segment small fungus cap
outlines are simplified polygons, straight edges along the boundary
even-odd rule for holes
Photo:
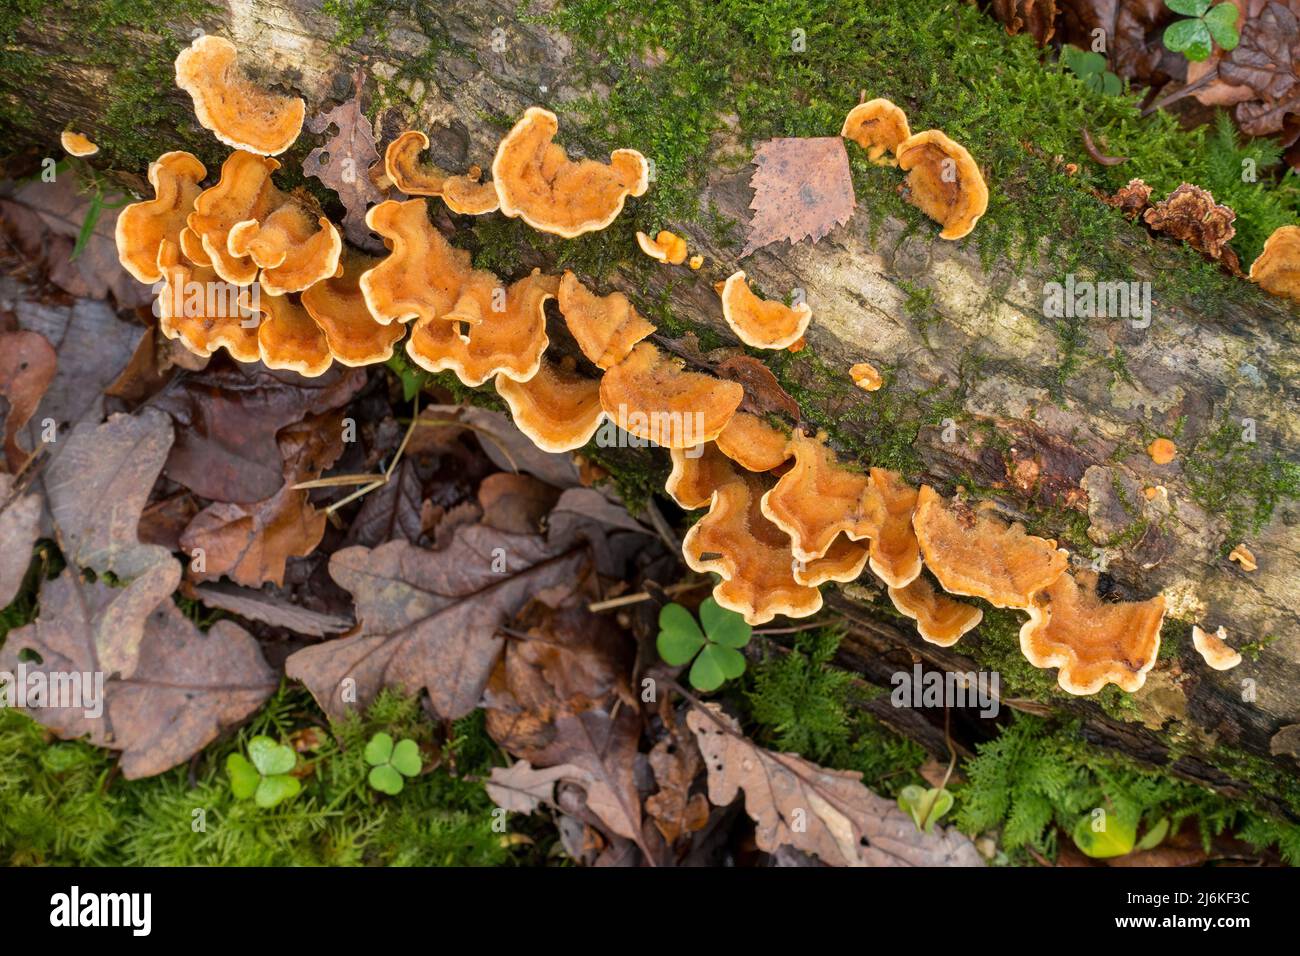
[[[770,471],[779,467],[789,459],[789,439],[787,435],[754,414],[738,411],[719,434],[716,440],[717,448],[725,455],[747,470],[757,472]]]
[[[1218,627],[1216,633],[1210,633],[1204,630],[1198,625],[1193,625],[1192,634],[1194,647],[1210,667],[1216,670],[1227,670],[1237,666],[1243,661],[1241,655],[1226,643],[1227,632],[1223,626]]]
[[[714,491],[736,476],[731,460],[720,451],[715,443],[706,443],[692,448],[670,449],[672,468],[665,485],[666,492],[682,509],[695,510],[709,506]]]
[[[668,448],[684,448],[715,440],[734,414],[744,397],[743,387],[739,383],[720,380],[708,375],[684,370],[679,362],[667,356],[650,343],[642,342],[621,362],[607,371],[601,380],[600,395],[605,412],[626,432]]]
[[[850,375],[856,386],[868,392],[873,392],[880,389],[883,383],[882,377],[877,369],[869,363],[857,363],[850,368]]]
[[[558,295],[558,304],[567,326],[585,356],[600,368],[609,369],[626,358],[636,344],[654,332],[655,326],[641,316],[622,293],[614,292],[604,296],[595,295],[567,269],[561,279]]]
[[[181,51],[175,62],[176,84],[192,96],[196,116],[203,127],[213,132],[218,140],[234,148],[268,156],[284,152],[295,142],[301,130],[305,114],[305,103],[301,98],[278,95],[259,88],[244,76],[237,63],[237,48],[229,40],[206,33],[195,39],[191,46]]]
[[[159,328],[168,339],[179,340],[190,352],[206,357],[223,347],[238,361],[249,363],[260,360],[257,332],[257,315],[243,307],[241,297],[233,287],[224,287],[225,294],[207,294],[208,290],[223,290],[221,280],[210,267],[192,263],[183,256],[177,241],[165,237],[160,244],[156,268],[163,284],[158,301]]]
[[[888,594],[897,611],[917,622],[917,631],[925,641],[943,647],[952,646],[966,633],[979,624],[982,619],[982,612],[979,608],[954,600],[935,588],[927,578],[918,576],[904,588],[888,587]]]
[[[899,146],[897,153],[900,168],[908,171],[908,200],[928,216],[943,226],[940,237],[951,240],[962,238],[970,232],[987,209],[988,191],[979,167],[965,148],[954,142],[939,130],[928,130],[911,136]]]
[[[359,285],[360,274],[373,267],[376,260],[357,252],[348,251],[343,258],[336,275],[316,283],[302,292],[301,303],[325,335],[330,354],[342,364],[354,367],[387,361],[393,354],[394,345],[405,334],[405,327],[397,323],[381,324],[369,312]]]
[[[795,562],[792,567],[795,581],[810,588],[833,581],[843,583],[854,581],[861,575],[867,564],[869,552],[867,544],[851,540],[844,535],[839,535],[823,557],[811,562]]]
[[[1237,562],[1244,571],[1251,572],[1256,571],[1258,566],[1254,553],[1244,544],[1237,544],[1229,554],[1229,560]]]
[[[421,198],[402,202],[387,200],[372,207],[366,214],[367,225],[384,239],[390,250],[389,255],[360,277],[359,284],[372,315],[382,324],[420,319],[439,319],[451,312],[460,297],[462,287],[472,272],[469,253],[451,246],[429,219],[426,200]]]
[[[584,446],[594,435],[604,417],[599,397],[599,381],[584,376],[577,372],[572,361],[553,362],[543,358],[537,372],[526,382],[515,381],[501,374],[497,375],[495,382],[497,392],[508,404],[515,424],[538,448],[551,453],[567,452]]]
[[[729,277],[722,286],[720,293],[724,317],[733,331],[745,344],[755,348],[772,349],[785,349],[801,339],[812,317],[812,308],[803,302],[792,308],[780,302],[761,299],[749,288],[744,271],[738,271]]]
[[[1174,442],[1166,438],[1157,438],[1149,444],[1147,451],[1149,456],[1155,464],[1164,465],[1174,460],[1177,454],[1177,449]]]
[[[187,226],[201,241],[203,252],[218,275],[224,280],[240,286],[250,285],[257,278],[258,266],[250,257],[232,254],[229,249],[229,234],[238,224],[253,220],[260,221],[284,203],[287,198],[271,183],[271,175],[280,165],[277,160],[240,150],[231,154],[225,161],[217,184],[199,194],[194,201],[194,209],[187,218]]]
[[[441,197],[450,210],[459,214],[480,215],[496,210],[499,206],[495,188],[492,184],[479,182],[481,171],[474,166],[468,174],[459,175],[450,173],[435,165],[420,162],[420,154],[429,147],[429,139],[425,133],[418,131],[406,131],[393,140],[386,149],[384,160],[386,174],[398,190],[409,196]]]
[[[1077,577],[1066,573],[1034,595],[1028,610],[1030,616],[1020,630],[1021,651],[1029,662],[1039,668],[1058,667],[1058,684],[1070,694],[1085,695],[1097,693],[1109,682],[1132,694],[1141,688],[1157,659],[1165,607],[1163,594],[1142,602],[1106,602],[1096,594],[1096,573],[1082,571]]]
[[[664,264],[678,265],[685,261],[687,253],[687,244],[685,239],[669,231],[662,230],[653,239],[645,233],[638,231],[636,237],[640,249],[647,255]]]
[[[870,479],[867,475],[845,468],[824,441],[796,431],[791,439],[788,450],[795,458],[793,466],[781,476],[774,487],[763,496],[762,509],[767,518],[791,537],[793,557],[809,563],[824,556],[840,532],[846,532],[855,539],[871,536],[862,525]]]
[[[206,169],[198,159],[188,152],[175,151],[164,154],[149,166],[148,178],[155,194],[153,199],[131,204],[120,211],[115,226],[115,238],[120,264],[138,281],[151,285],[162,278],[158,263],[159,252],[165,239],[180,244],[186,220],[202,190],[199,184],[206,177]]]
[[[540,107],[530,107],[499,145],[491,170],[501,209],[505,216],[523,218],[532,228],[569,238],[606,228],[621,213],[626,197],[644,195],[649,183],[649,167],[644,155],[633,149],[614,150],[609,166],[590,160],[571,161],[563,148],[552,141],[559,128],[555,114]]]
[[[1252,263],[1248,277],[1268,293],[1300,302],[1300,226],[1287,225],[1278,228],[1269,236],[1260,255]]]
[[[897,154],[900,146],[911,134],[906,115],[902,109],[887,99],[878,98],[856,105],[846,116],[840,135],[855,142],[866,151],[871,162],[879,162],[886,151]]]
[[[869,474],[870,484],[862,503],[862,517],[852,534],[870,533],[870,566],[873,572],[891,588],[905,588],[921,574],[922,564],[919,544],[912,523],[915,506],[918,498],[917,490],[906,483],[900,474],[886,469],[872,468]]]
[[[336,274],[342,250],[342,239],[334,225],[325,216],[316,216],[302,204],[291,200],[271,212],[261,221],[251,219],[235,224],[227,235],[227,251],[233,256],[247,256],[262,269],[260,280],[264,291],[272,295],[300,292]]]
[[[1068,561],[1068,552],[1056,547],[1054,542],[1027,534],[1020,524],[1009,525],[987,510],[971,508],[963,503],[946,501],[932,487],[922,485],[913,517],[913,525],[925,563],[948,593],[984,598],[999,608],[1028,608],[1034,593],[1045,588],[1064,574]]]
[[[326,335],[307,311],[294,296],[269,294],[263,289],[257,299],[257,308],[264,316],[256,329],[260,359],[268,368],[290,370],[306,377],[318,377],[328,370],[333,360]],[[244,303],[251,307],[251,297],[246,290]]]
[[[74,157],[82,158],[94,155],[99,152],[99,146],[81,133],[65,131],[61,134],[61,145],[65,152]]]

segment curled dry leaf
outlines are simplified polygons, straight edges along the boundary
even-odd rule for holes
[[[989,12],[1003,25],[1010,36],[1028,32],[1040,47],[1045,46],[1055,33],[1055,21],[1057,14],[1056,0],[992,0],[989,6]]]
[[[32,493],[23,493],[16,486],[14,477],[0,472],[0,607],[6,607],[19,591],[30,562],[33,547],[39,534],[42,505],[39,495]]]
[[[0,433],[3,437],[3,454],[10,472],[17,472],[29,456],[17,443],[17,435],[37,408],[56,371],[56,353],[47,340],[39,333],[21,330],[0,333]]]
[[[509,811],[527,814],[534,812],[543,804],[555,805],[555,784],[561,781],[570,781],[582,786],[588,781],[587,772],[572,764],[563,764],[542,769],[535,768],[526,760],[520,760],[508,767],[493,767],[485,787],[488,795],[498,806]]]
[[[364,218],[368,207],[385,199],[385,195],[375,185],[370,176],[370,168],[380,159],[373,129],[361,106],[360,95],[365,75],[359,70],[355,79],[356,95],[351,99],[309,120],[307,126],[312,133],[321,134],[333,125],[338,131],[324,145],[314,148],[303,161],[302,167],[304,174],[315,177],[337,193],[346,210],[343,222],[344,232],[349,242],[360,248],[378,249]]]
[[[815,242],[851,217],[856,203],[846,149],[842,137],[780,138],[765,141],[756,150],[753,163],[757,168],[750,181],[755,194],[751,204],[753,213],[745,246],[740,255],[744,258],[762,246],[781,241],[796,243],[808,238]]]
[[[1219,76],[1226,83],[1249,90],[1252,96],[1236,106],[1235,116],[1243,132],[1252,136],[1264,136],[1286,131],[1284,146],[1294,141],[1297,134],[1294,124],[1289,128],[1286,119],[1300,112],[1300,20],[1294,7],[1280,2],[1269,2],[1257,17],[1250,18],[1243,24],[1238,45],[1219,62]]]
[[[225,611],[243,618],[314,637],[323,637],[344,632],[353,626],[352,619],[319,612],[279,599],[267,592],[225,583],[212,583],[197,586],[193,590],[194,595],[207,607]]]

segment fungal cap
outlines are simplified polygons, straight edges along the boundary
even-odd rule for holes
[[[381,324],[370,314],[359,286],[359,276],[377,261],[361,254],[349,251],[344,256],[336,274],[307,288],[301,295],[301,303],[324,334],[331,355],[342,364],[353,367],[387,361],[392,356],[394,345],[405,334],[405,327],[399,324]]]
[[[931,487],[924,485],[920,489],[913,518],[913,525],[924,560],[944,589],[950,593],[983,598],[995,606],[1006,608],[1029,608],[1034,593],[1047,587],[1063,575],[1068,564],[1068,553],[1049,540],[1027,534],[1020,524],[1007,524],[988,509],[973,509],[964,503],[946,501]]]
[[[281,166],[277,160],[240,150],[233,153],[224,161],[218,183],[199,194],[194,201],[194,209],[186,219],[187,226],[201,241],[203,251],[215,271],[224,281],[243,286],[249,285],[257,278],[258,266],[250,257],[233,255],[228,247],[229,234],[236,225],[251,220],[262,220],[286,200],[271,182],[271,173]]]
[[[430,142],[427,135],[421,131],[409,130],[400,134],[387,146],[384,156],[384,168],[388,177],[399,191],[409,196],[441,196],[444,182],[451,174],[437,166],[420,162],[420,154],[429,147]]]
[[[796,431],[791,439],[788,450],[796,461],[763,497],[762,508],[764,515],[791,538],[793,557],[804,562],[811,562],[825,555],[838,534],[845,531],[855,538],[869,537],[858,528],[869,487],[869,476],[842,467],[834,453],[820,437],[813,438]]]
[[[531,106],[500,143],[491,170],[501,210],[506,216],[522,218],[532,228],[569,238],[606,228],[621,212],[627,196],[641,196],[649,186],[649,167],[644,155],[633,149],[614,150],[609,166],[590,160],[571,161],[562,147],[552,141],[559,127],[554,112]]]
[[[720,293],[724,317],[733,331],[745,344],[755,348],[782,349],[789,347],[802,338],[812,316],[812,309],[805,301],[792,308],[780,302],[761,299],[748,286],[744,271],[737,271],[723,283]]]
[[[689,267],[693,270],[699,270],[704,263],[704,257],[705,256],[698,254],[691,257],[689,261]]]
[[[1249,278],[1268,293],[1300,302],[1300,226],[1286,225],[1278,228],[1268,237],[1262,251],[1252,264],[1249,273]]]
[[[654,332],[656,328],[640,315],[623,294],[616,292],[603,296],[594,295],[571,271],[565,270],[559,285],[558,304],[567,326],[585,356],[600,368],[609,369],[626,358],[636,344]]]
[[[300,292],[337,273],[343,242],[335,226],[324,216],[313,216],[309,210],[298,202],[290,201],[269,213],[264,220],[251,219],[234,224],[227,237],[227,250],[232,256],[248,257],[262,269],[260,280],[264,291],[271,295]]]
[[[94,155],[99,152],[99,146],[83,134],[71,131],[63,131],[61,135],[61,145],[65,152],[74,157],[82,158]]]
[[[678,265],[685,261],[687,253],[687,244],[685,239],[669,231],[662,230],[653,239],[645,233],[638,231],[636,237],[640,249],[647,255],[661,263],[674,265]]]
[[[789,438],[780,430],[770,425],[761,418],[750,413],[738,411],[717,436],[716,445],[721,452],[747,470],[757,472],[770,471],[779,467],[789,458]]]
[[[429,220],[426,200],[421,198],[404,201],[387,200],[372,207],[366,214],[367,225],[384,239],[391,249],[388,256],[360,276],[359,284],[371,314],[382,324],[420,319],[440,319],[451,311],[460,297],[462,286],[472,271],[469,253],[451,246]]]
[[[198,159],[188,152],[174,151],[164,154],[150,164],[148,177],[155,194],[153,199],[130,204],[119,213],[115,226],[115,240],[120,264],[137,280],[146,284],[155,283],[162,278],[158,263],[159,252],[165,239],[181,243],[187,217],[202,190],[199,184],[206,175],[206,169]]]
[[[887,99],[877,98],[857,105],[846,116],[840,135],[855,142],[866,151],[870,160],[879,163],[887,150],[897,155],[900,145],[911,136],[906,115],[903,110]]]
[[[1252,572],[1257,570],[1258,565],[1254,554],[1244,543],[1240,543],[1232,549],[1229,555],[1229,560],[1239,563],[1243,571]]]
[[[1164,465],[1174,460],[1177,454],[1177,449],[1174,442],[1166,438],[1156,438],[1147,446],[1147,452],[1152,461],[1158,465]]]
[[[526,382],[518,382],[498,373],[495,382],[497,391],[509,406],[515,424],[539,449],[554,453],[571,451],[588,444],[604,417],[599,396],[599,382],[576,373],[572,359],[556,363],[543,358],[537,373]]]
[[[256,307],[264,316],[257,328],[258,349],[261,360],[268,368],[291,370],[305,377],[318,377],[328,370],[333,360],[325,334],[304,307],[288,295],[269,295],[263,289],[257,299]],[[251,295],[245,290],[243,301],[245,306],[252,307]]]
[[[873,467],[869,474],[870,483],[861,505],[861,518],[850,534],[870,537],[870,567],[875,574],[891,588],[905,588],[921,574],[922,564],[919,543],[912,525],[912,520],[918,496],[917,490],[907,484],[897,472]]]
[[[1242,662],[1241,654],[1226,644],[1226,629],[1220,625],[1215,633],[1206,632],[1198,625],[1193,624],[1192,631],[1194,648],[1211,668],[1222,671],[1234,668]]]
[[[916,622],[918,632],[925,641],[943,647],[951,646],[982,621],[982,612],[979,608],[954,600],[935,588],[927,578],[918,576],[904,588],[888,587],[888,595],[898,611]]]
[[[442,200],[453,213],[468,215],[482,215],[495,211],[499,208],[499,201],[494,184],[480,181],[481,172],[477,166],[473,166],[468,173],[449,177],[444,181]]]
[[[881,388],[883,380],[879,372],[873,365],[864,362],[853,365],[850,369],[850,375],[856,386],[868,392],[873,392]]]
[[[243,308],[239,295],[208,295],[206,291],[222,288],[219,278],[210,267],[193,264],[182,256],[178,242],[165,237],[160,244],[156,268],[163,286],[159,294],[159,328],[168,339],[179,340],[190,352],[207,357],[220,348],[225,348],[237,361],[252,363],[260,359],[256,323],[249,321],[254,314]]]
[[[714,490],[737,476],[730,460],[720,451],[715,443],[705,443],[690,448],[670,449],[672,468],[665,485],[666,492],[682,509],[693,510],[709,507]]]
[[[813,588],[831,581],[844,583],[854,581],[860,576],[868,561],[868,546],[863,543],[853,541],[843,535],[839,535],[823,557],[811,562],[796,562],[793,566],[793,578],[800,584]]]
[[[305,114],[305,103],[301,98],[278,95],[258,87],[247,79],[237,65],[237,48],[229,40],[206,33],[195,39],[191,46],[181,51],[175,62],[176,84],[192,96],[196,117],[201,125],[214,133],[218,140],[233,148],[269,156],[281,154],[294,143],[300,133]]]
[[[987,209],[988,191],[979,167],[966,149],[937,130],[928,130],[911,136],[898,147],[897,155],[900,168],[908,171],[908,200],[928,216],[944,226],[939,237],[951,240],[962,238],[970,232]]]
[[[1166,607],[1163,594],[1141,602],[1105,602],[1096,593],[1096,573],[1080,572],[1077,579],[1066,572],[1036,594],[1028,607],[1029,617],[1020,630],[1021,651],[1031,664],[1040,668],[1059,667],[1058,684],[1067,692],[1077,695],[1095,694],[1108,682],[1132,694],[1141,688],[1156,661],[1160,643],[1160,631]]]
[[[625,431],[667,448],[684,448],[715,440],[734,414],[744,397],[743,387],[738,383],[716,379],[708,375],[687,371],[651,344],[642,342],[621,362],[607,371],[601,380],[600,395],[605,412]]]

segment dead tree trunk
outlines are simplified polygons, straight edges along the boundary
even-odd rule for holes
[[[944,421],[923,421],[914,439],[922,478],[948,491],[963,481],[995,490],[1002,511],[1103,560],[1121,595],[1142,598],[1163,590],[1171,605],[1166,640],[1179,642],[1137,696],[1134,720],[1110,716],[1094,703],[1054,696],[1013,702],[1029,711],[1068,710],[1084,716],[1090,738],[1232,793],[1249,789],[1240,754],[1263,758],[1284,774],[1297,772],[1293,753],[1271,758],[1270,743],[1284,727],[1300,723],[1300,509],[1285,499],[1248,543],[1260,561],[1250,574],[1227,560],[1229,519],[1208,502],[1204,475],[1237,462],[1292,456],[1300,429],[1300,324],[1283,304],[1261,300],[1217,314],[1191,314],[1179,303],[1159,301],[1160,276],[1182,261],[1134,226],[1122,248],[1135,280],[1157,280],[1153,322],[1143,330],[1122,319],[1092,320],[1073,329],[1080,365],[1061,377],[1062,345],[1056,322],[1043,316],[1043,284],[1061,276],[1050,260],[1029,266],[1000,261],[984,269],[968,243],[943,243],[929,230],[905,237],[903,223],[888,221],[872,236],[863,215],[816,244],[770,246],[737,263],[738,245],[721,245],[704,227],[671,223],[715,268],[681,281],[681,270],[659,270],[649,290],[616,273],[605,281],[645,300],[674,274],[674,312],[729,339],[711,282],[741,266],[765,289],[802,288],[816,311],[807,346],[816,361],[794,363],[793,380],[806,386],[803,415],[850,437],[881,429],[881,404],[892,400],[905,428],[912,398],[934,388],[957,402]],[[408,127],[434,131],[436,158],[461,167],[491,157],[502,130],[489,117],[517,117],[527,105],[562,103],[592,91],[570,85],[584,53],[558,32],[515,18],[515,0],[462,0],[393,27],[383,45],[361,38],[343,49],[330,45],[338,25],[311,0],[232,0],[229,9],[199,25],[234,39],[257,73],[296,88],[314,113],[347,95],[353,66],[363,60],[376,90],[391,89],[398,66],[438,45],[419,88],[405,91],[423,105],[392,116]],[[77,42],[67,16],[50,9],[41,23],[20,27],[18,46],[37,53],[59,51],[38,80],[0,73],[0,90],[25,90],[34,108],[10,135],[54,154],[58,131],[70,123],[93,134],[108,96],[109,71],[65,62]],[[874,586],[863,579],[831,601],[854,624],[844,661],[878,683],[915,653],[939,668],[978,669],[991,636],[974,634],[950,651],[925,645],[907,625],[879,612]],[[1225,626],[1234,645],[1265,644],[1238,669],[1221,673],[1208,669],[1192,650],[1185,625]],[[704,185],[702,201],[743,224],[748,220],[748,170],[733,167]],[[886,391],[869,396],[851,386],[846,369],[860,360],[896,370]],[[1150,438],[1177,430],[1180,457],[1157,469],[1143,451]],[[157,149],[212,149],[204,131],[162,134]],[[157,93],[189,111],[183,94],[169,87]],[[1224,438],[1250,428],[1256,441],[1239,445]],[[1158,485],[1168,492],[1148,501],[1142,491]],[[1080,540],[1078,515],[1087,515],[1087,540]],[[182,43],[194,24],[175,24]],[[904,726],[910,718],[881,712]]]

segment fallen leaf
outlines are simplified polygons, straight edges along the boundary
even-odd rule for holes
[[[282,427],[301,420],[308,414],[320,414],[346,404],[367,380],[363,369],[332,368],[319,378],[307,379],[290,372],[271,372],[259,366],[229,366],[186,376],[155,397],[150,404],[169,413],[177,424],[176,441],[166,464],[166,476],[206,498],[222,502],[256,502],[272,497],[284,484],[282,462],[276,435]]]
[[[1158,86],[1169,81],[1172,69],[1181,74],[1184,58],[1165,49],[1161,41],[1162,28],[1175,17],[1162,0],[1070,0],[1061,4],[1056,39],[1091,51],[1098,34],[1105,37],[1108,68],[1117,75],[1145,85]]]
[[[737,355],[728,358],[717,364],[715,370],[720,377],[737,382],[745,388],[744,410],[759,415],[774,413],[783,413],[797,420],[801,417],[798,402],[783,389],[776,377],[762,361],[746,355]]]
[[[1045,46],[1054,34],[1057,11],[1055,0],[992,0],[989,6],[989,12],[1003,25],[1009,35],[1016,35],[1023,32],[1032,36],[1040,47]]]
[[[757,846],[769,852],[784,844],[815,855],[834,866],[983,866],[983,860],[970,840],[955,830],[938,827],[931,833],[922,833],[896,804],[873,793],[862,784],[860,772],[826,770],[794,754],[776,753],[759,747],[741,735],[738,724],[715,703],[694,707],[686,717],[707,767],[709,800],[716,806],[727,806],[744,790],[746,812],[755,821]]]
[[[745,247],[739,255],[743,258],[762,246],[779,241],[799,242],[809,237],[814,243],[851,217],[856,202],[847,154],[841,136],[812,138],[781,138],[764,141],[756,150],[753,163],[757,168],[750,181],[755,194],[751,204],[753,214]]]
[[[405,540],[413,544],[418,543],[422,535],[421,510],[423,502],[421,480],[414,464],[410,458],[403,458],[386,483],[368,494],[362,501],[362,506],[349,528],[345,544],[374,547],[391,540]]]
[[[515,472],[526,472],[557,488],[575,487],[579,484],[577,469],[570,454],[545,452],[537,448],[533,441],[523,434],[504,413],[471,406],[435,405],[425,409],[420,416],[426,421],[440,421],[451,420],[462,423],[473,431],[485,453],[500,470]]]
[[[87,706],[27,707],[28,714],[63,739],[87,738],[94,745],[122,751],[121,769],[128,780],[155,775],[186,761],[224,731],[250,716],[268,699],[279,683],[250,634],[228,621],[219,621],[205,634],[199,631],[167,596],[171,593],[138,580],[124,589],[82,580],[69,568],[60,577],[43,585],[40,597],[40,615],[34,623],[10,633],[0,656],[0,671],[44,674],[48,683],[72,673],[81,674],[82,687],[102,676],[102,714],[95,715],[95,700],[78,701]],[[126,647],[138,645],[138,663],[128,676],[113,676],[113,659],[125,656]],[[39,654],[40,664],[24,663],[24,652]]]
[[[365,222],[366,211],[370,205],[384,200],[385,196],[375,185],[369,174],[370,169],[379,159],[374,131],[361,106],[361,93],[365,74],[359,69],[355,76],[355,94],[353,98],[309,120],[307,125],[311,132],[321,134],[333,125],[337,131],[325,144],[310,151],[302,164],[303,173],[318,179],[337,193],[347,212],[342,223],[348,241],[360,248],[378,251],[382,249],[374,238]]]
[[[702,829],[708,822],[710,810],[707,798],[701,793],[692,794],[690,790],[696,778],[704,768],[703,760],[693,738],[688,734],[682,734],[679,727],[675,726],[670,730],[670,736],[656,743],[647,757],[659,790],[645,800],[645,809],[663,836],[670,844],[685,836]]]
[[[327,516],[310,505],[310,491],[293,489],[295,483],[318,478],[343,452],[341,414],[335,413],[311,417],[283,428],[278,438],[285,483],[269,498],[249,504],[219,502],[208,506],[196,515],[180,538],[181,548],[192,556],[201,550],[204,559],[201,570],[191,561],[191,575],[198,580],[215,580],[225,575],[237,583],[255,588],[267,582],[282,585],[288,558],[309,555],[323,539]]]
[[[15,479],[11,475],[0,473],[0,607],[8,606],[19,591],[31,560],[33,546],[39,536],[42,503],[39,495],[32,493],[15,493]]]
[[[550,513],[550,526],[554,526],[567,515],[572,515],[578,520],[594,521],[611,529],[641,534],[652,534],[650,530],[630,515],[624,505],[610,499],[607,495],[595,489],[582,487],[566,489],[559,497]]]
[[[555,803],[554,791],[556,783],[562,780],[571,780],[581,785],[587,781],[587,773],[573,764],[564,764],[543,769],[535,769],[527,760],[519,760],[507,768],[493,767],[485,787],[488,795],[498,806],[511,812],[530,814],[536,811],[542,804],[551,805]]]
[[[144,330],[128,363],[115,380],[106,387],[104,394],[122,399],[132,405],[137,405],[145,401],[166,385],[179,369],[198,371],[206,367],[211,359],[191,352],[178,340],[168,339],[155,325]]]
[[[259,590],[219,582],[199,585],[193,588],[194,596],[208,607],[222,610],[246,619],[263,623],[313,637],[323,637],[345,632],[354,625],[350,618],[313,611]]]
[[[539,536],[504,534],[478,524],[460,528],[445,551],[429,551],[399,540],[374,548],[350,547],[332,554],[329,566],[332,578],[353,594],[361,633],[298,651],[287,660],[288,675],[304,682],[327,714],[339,719],[354,706],[366,707],[384,686],[401,686],[409,692],[427,688],[434,710],[446,720],[463,716],[478,706],[485,685],[505,641],[500,629],[533,592],[574,579],[585,555],[567,542],[553,543]]]
[[[555,505],[560,495],[558,490],[528,475],[498,472],[486,477],[479,486],[478,499],[484,524],[501,531],[516,534],[535,534],[541,531],[544,520]]]
[[[1257,17],[1247,20],[1242,28],[1239,43],[1219,64],[1219,75],[1226,83],[1249,88],[1254,96],[1236,106],[1235,115],[1241,130],[1251,136],[1269,135],[1284,131],[1288,115],[1300,113],[1300,20],[1286,4],[1271,1]],[[1284,147],[1295,140],[1297,132],[1292,129],[1284,139]]]
[[[2,422],[3,452],[11,472],[17,472],[29,456],[16,442],[17,435],[37,408],[56,371],[56,354],[54,349],[41,334],[29,331],[0,332],[0,396],[7,404]]]

